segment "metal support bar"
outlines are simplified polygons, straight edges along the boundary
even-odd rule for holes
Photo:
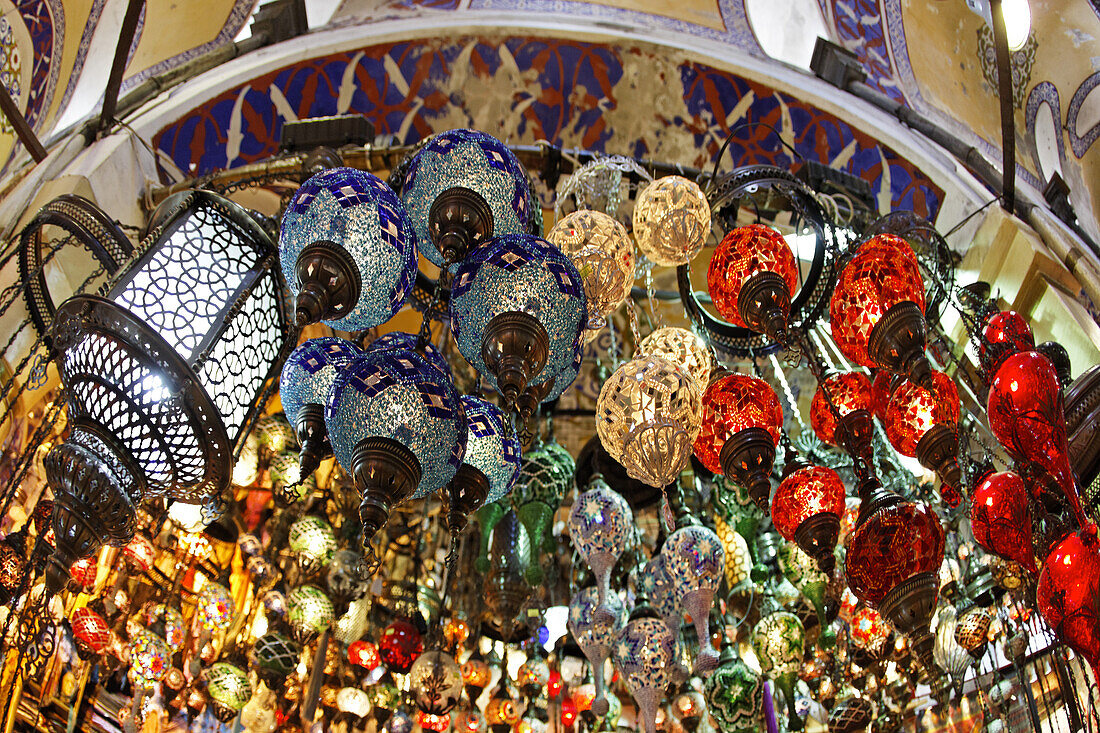
[[[0,109],[14,130],[17,136],[37,164],[46,157],[47,152],[11,96],[5,85],[0,84]]]
[[[1013,212],[1015,204],[1015,182],[1016,172],[1012,77],[1007,35],[1001,0],[990,0],[998,80],[998,92],[1002,139],[1002,206],[1006,211]]]
[[[145,0],[129,0],[123,20],[105,92],[104,99],[96,131],[96,138],[104,132],[114,117],[123,76],[128,61],[129,53],[137,28]]]

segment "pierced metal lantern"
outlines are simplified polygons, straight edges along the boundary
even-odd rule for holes
[[[365,353],[358,345],[340,338],[325,337],[307,340],[292,352],[283,366],[280,382],[280,397],[286,417],[295,428],[301,449],[299,475],[311,475],[319,465],[321,460],[331,455],[332,451],[324,421],[324,408],[330,388],[339,369]]]
[[[197,504],[229,487],[234,449],[257,416],[257,397],[289,347],[287,315],[281,295],[284,285],[277,268],[275,246],[263,230],[243,209],[221,197],[205,191],[190,191],[168,201],[169,207],[127,268],[114,279],[105,297],[78,294],[61,305],[54,321],[55,360],[67,397],[70,436],[46,457],[47,478],[56,496],[53,521],[57,549],[47,569],[47,587],[54,593],[64,584],[68,568],[76,558],[90,555],[104,543],[123,547],[134,533],[134,506],[147,499],[162,497]]]
[[[386,183],[370,173],[350,168],[335,168],[316,174],[301,185],[289,204],[281,224],[279,248],[283,271],[295,296],[295,319],[300,326],[322,321],[334,328],[346,331],[364,330],[388,321],[406,302],[415,278],[417,256],[416,239],[403,205]]]
[[[492,387],[501,392],[510,408],[528,387],[537,387],[553,380],[571,366],[587,319],[587,308],[582,279],[572,261],[546,240],[531,235],[508,235],[494,239],[470,253],[456,272],[450,300],[451,328],[459,350]]]
[[[471,129],[454,129],[438,135],[416,153],[406,171],[401,196],[415,230],[420,250],[428,260],[441,267],[460,263],[470,250],[496,236],[528,232],[534,208],[525,171],[510,150],[493,136]]]

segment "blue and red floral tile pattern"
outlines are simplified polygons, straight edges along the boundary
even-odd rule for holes
[[[888,191],[889,205],[934,218],[944,192],[910,162],[847,123],[795,97],[704,64],[677,59],[675,72],[656,77],[654,69],[670,64],[666,52],[643,44],[620,46],[563,39],[520,37],[402,41],[302,61],[240,84],[197,107],[156,134],[154,142],[185,174],[196,175],[253,162],[275,154],[287,106],[299,118],[357,112],[371,119],[379,133],[394,134],[407,143],[451,127],[478,127],[514,143],[539,140],[613,154],[660,155],[674,149],[684,165],[709,165],[730,128],[737,128],[732,154],[723,167],[763,162],[793,168],[798,163],[782,145],[779,134],[804,158],[838,164],[872,183],[872,189]],[[730,117],[746,94],[753,98],[737,120]],[[672,96],[654,105],[653,93]],[[758,125],[737,125],[762,121],[780,133]]]

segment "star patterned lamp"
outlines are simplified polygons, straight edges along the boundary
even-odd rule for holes
[[[718,667],[703,683],[708,712],[718,724],[718,728],[725,733],[746,733],[759,730],[759,723],[764,707],[765,688],[760,676],[734,654],[732,644],[723,644]]]
[[[497,139],[483,132],[467,129],[454,129],[439,134],[417,152],[407,168],[401,194],[422,252],[427,259],[439,267],[453,266],[462,261],[470,251],[494,237],[528,232],[533,214],[533,203],[525,171],[511,151]]]
[[[767,335],[774,341],[784,341],[791,305],[791,298],[798,285],[798,266],[788,243],[777,231],[765,225],[755,224],[734,229],[723,238],[712,256],[707,275],[708,290],[720,315],[734,325]]]
[[[600,476],[594,476],[588,490],[578,496],[570,510],[568,525],[570,538],[574,546],[590,567],[596,577],[599,603],[596,614],[601,621],[608,622],[613,612],[607,605],[611,570],[625,548],[633,522],[633,513],[622,495],[612,490]]]
[[[333,454],[324,421],[324,408],[329,392],[338,372],[364,353],[360,347],[343,339],[330,337],[306,340],[292,352],[283,366],[279,392],[284,413],[295,429],[301,450],[299,476],[308,476],[314,472],[323,459]]]
[[[674,660],[674,643],[673,634],[665,623],[654,615],[648,615],[644,605],[641,610],[637,609],[617,637],[613,649],[615,663],[627,688],[635,699],[646,733],[655,733],[657,711],[666,689],[672,681],[672,671]]]
[[[412,288],[416,270],[417,240],[404,207],[386,183],[370,173],[350,168],[333,168],[316,174],[301,185],[289,203],[281,223],[279,248],[282,267],[295,298],[295,317],[299,327],[322,321],[336,330],[361,331],[385,323],[403,306]]]
[[[771,490],[769,478],[783,422],[782,409],[774,390],[763,380],[743,374],[728,374],[711,382],[704,393],[702,428],[694,444],[695,454],[707,469],[715,473],[729,476],[748,489],[753,501],[763,510],[767,510]]]
[[[782,691],[788,707],[788,730],[803,730],[804,724],[796,709],[794,685],[804,657],[805,630],[798,616],[787,611],[778,611],[764,617],[753,629],[752,644],[763,673],[773,678],[778,688]]]
[[[586,329],[597,329],[606,324],[608,314],[623,303],[629,295],[634,281],[634,247],[624,227],[615,219],[600,211],[579,210],[569,214],[556,224],[546,238],[572,260],[583,279],[589,314]]]
[[[224,662],[217,662],[209,667],[204,673],[207,685],[207,692],[211,702],[214,715],[221,723],[230,723],[250,699],[252,695],[252,688],[245,671],[232,664]]]
[[[673,595],[679,606],[691,616],[695,626],[697,638],[701,640],[710,640],[709,614],[717,589],[725,570],[725,559],[722,544],[717,535],[706,527],[690,525],[678,529],[670,535],[662,547],[661,554],[664,559],[664,567],[670,581]],[[711,672],[718,665],[718,655],[710,644],[701,641],[695,667],[696,674]],[[671,630],[678,635],[679,623]]]
[[[531,235],[505,235],[483,244],[468,255],[456,272],[450,298],[451,329],[458,349],[490,385],[503,394],[510,409],[528,387],[537,387],[554,379],[571,365],[587,318],[587,308],[581,276],[571,261],[546,240]]]

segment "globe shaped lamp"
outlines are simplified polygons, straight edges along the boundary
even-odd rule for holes
[[[148,572],[157,557],[153,544],[144,534],[136,533],[129,543],[123,549],[123,557],[132,567],[140,573]]]
[[[982,326],[978,347],[979,362],[983,373],[988,379],[993,377],[1005,359],[1016,353],[1036,350],[1034,336],[1030,326],[1022,315],[1012,310],[995,312],[987,318]]]
[[[788,706],[788,730],[802,730],[804,724],[795,707],[794,687],[804,655],[805,631],[799,616],[787,611],[778,611],[764,617],[755,627],[752,634],[752,645],[760,664],[762,672],[775,680],[777,687],[782,690]]]
[[[708,470],[728,476],[747,488],[753,501],[760,509],[767,511],[771,492],[769,477],[783,423],[782,409],[774,390],[763,380],[748,375],[735,373],[726,375],[712,381],[703,395],[703,414],[702,427],[694,444],[695,454]]]
[[[744,733],[757,730],[764,707],[765,686],[760,676],[735,655],[732,644],[724,644],[720,655],[718,668],[703,681],[708,713],[718,724],[720,730]]]
[[[538,237],[518,234],[498,237],[472,251],[456,272],[450,298],[451,329],[459,351],[490,385],[500,391],[510,410],[529,387],[537,387],[553,380],[571,365],[587,319],[587,304],[581,276],[572,262],[557,247]],[[530,411],[545,394],[541,392],[536,399],[527,400],[525,410]]]
[[[901,633],[905,633],[929,677],[935,677],[937,672],[932,656],[934,640],[928,629],[937,599],[939,586],[937,573],[944,559],[944,531],[936,515],[925,505],[904,501],[895,494],[864,501],[870,511],[863,515],[849,538],[846,559],[846,574],[849,587],[860,600],[876,608]]]
[[[876,657],[884,650],[884,645],[890,635],[890,629],[878,611],[870,606],[862,605],[851,616],[849,622],[849,631],[852,642],[859,648]]]
[[[816,436],[825,443],[842,446],[850,455],[860,458],[867,466],[872,460],[873,416],[875,412],[875,397],[872,382],[863,372],[843,372],[829,375],[822,380],[811,402],[811,426]]]
[[[702,248],[710,232],[711,212],[709,205],[700,187],[694,182],[679,176],[666,176],[652,182],[639,193],[633,213],[633,232],[638,247],[648,259],[658,265],[667,266],[685,265],[693,259]]]
[[[954,382],[944,373],[933,370],[930,374],[931,387],[927,389],[908,380],[895,389],[887,408],[885,425],[888,438],[894,448],[904,455],[917,458],[923,466],[937,472],[941,480],[941,494],[949,505],[956,506],[960,500],[961,470],[957,459],[958,439],[957,435],[960,412],[960,402]]]
[[[131,682],[137,687],[153,687],[167,674],[171,660],[171,651],[163,638],[145,629],[138,629],[135,633],[131,634],[129,643],[130,663],[130,668],[127,674]]]
[[[370,343],[366,350],[367,352],[392,351],[402,352],[414,350],[447,379],[451,380],[453,376],[445,355],[434,345],[429,340],[422,343],[417,335],[401,331],[391,331],[381,335]]]
[[[1032,521],[1029,492],[1026,484],[1020,476],[1012,472],[990,472],[979,481],[971,496],[970,520],[972,533],[976,542],[988,551],[1012,561],[1018,563],[1035,575],[1039,573],[1033,552]]]
[[[336,551],[337,543],[332,526],[326,520],[313,516],[307,516],[292,524],[289,531],[288,546],[296,561],[300,570],[307,576],[318,572],[332,561]]]
[[[416,271],[417,239],[402,203],[384,181],[365,171],[349,168],[334,168],[317,173],[300,186],[290,202],[281,222],[279,244],[281,266],[295,298],[295,317],[299,326],[320,322],[342,331],[362,331],[388,321],[403,305],[411,291]]]
[[[570,509],[568,525],[570,538],[574,546],[590,567],[596,577],[600,605],[595,614],[603,621],[608,623],[614,614],[606,604],[612,568],[625,548],[633,523],[633,513],[622,495],[614,491],[599,477],[594,477],[586,491],[578,496]]]
[[[391,671],[402,673],[408,673],[414,662],[421,654],[423,650],[423,641],[417,628],[407,621],[397,619],[383,630],[378,642],[379,654],[382,660]]]
[[[370,540],[387,521],[392,507],[410,498],[420,498],[445,486],[453,477],[462,461],[467,441],[467,427],[463,406],[452,383],[415,351],[381,351],[367,354],[340,372],[333,384],[326,407],[326,424],[337,460],[343,469],[353,476],[362,499],[359,510],[367,556],[374,558]]]
[[[627,622],[627,612],[617,594],[610,594],[602,599],[596,589],[591,587],[576,591],[570,601],[568,628],[592,667],[595,687],[595,697],[592,703],[593,713],[600,717],[607,713],[606,685],[604,679],[604,662],[612,653],[616,638]],[[611,612],[611,618],[597,612],[604,608]]]
[[[217,662],[209,667],[204,673],[207,686],[207,693],[215,716],[221,723],[228,723],[234,719],[252,697],[252,688],[245,671],[232,664],[224,662]]]
[[[236,609],[231,595],[225,586],[208,580],[203,585],[199,595],[198,605],[196,613],[198,620],[203,629],[212,632],[223,630],[231,624]]]
[[[482,692],[491,680],[492,671],[488,664],[481,659],[476,651],[468,660],[461,665],[460,670],[464,689],[471,705],[475,705]]]
[[[785,539],[795,542],[802,550],[815,559],[821,571],[830,576],[835,565],[834,550],[839,533],[841,516],[845,508],[845,488],[839,476],[831,469],[818,466],[808,466],[795,470],[784,477],[777,490],[772,502],[771,512],[774,526]]]
[[[862,245],[840,275],[830,303],[830,320],[833,339],[847,358],[863,366],[880,368],[893,373],[902,373],[918,384],[928,386],[929,363],[924,353],[928,330],[924,318],[925,292],[916,259],[909,244],[893,234],[878,234]]]
[[[292,352],[284,364],[280,380],[279,393],[285,415],[295,429],[300,447],[300,476],[310,476],[320,464],[321,460],[331,455],[332,451],[324,420],[324,408],[329,392],[338,372],[364,353],[358,345],[333,336],[306,340]]]
[[[409,670],[409,685],[418,708],[423,712],[438,716],[446,715],[453,709],[460,699],[463,687],[461,670],[451,655],[438,650],[432,650],[418,656]]]
[[[666,486],[676,479],[689,462],[692,446],[699,432],[702,413],[701,395],[694,379],[666,359],[655,356],[639,356],[622,365],[603,385],[597,404],[597,431],[604,449],[617,461],[625,467],[630,477],[658,488]]]
[[[81,607],[74,610],[69,617],[69,622],[72,629],[77,648],[82,658],[86,659],[94,655],[102,654],[107,648],[111,641],[112,634],[109,626],[102,616],[87,607]]]
[[[636,609],[630,620],[618,635],[613,648],[615,663],[627,688],[635,699],[646,733],[654,733],[657,729],[657,711],[666,689],[672,680],[672,669],[674,665],[675,646],[672,633],[667,625],[654,615],[647,614],[643,605],[641,610]]]
[[[956,643],[970,653],[972,659],[979,659],[983,656],[991,624],[995,614],[995,610],[975,605],[959,613],[956,620],[954,634]]]
[[[777,231],[765,225],[755,224],[734,229],[721,240],[712,257],[707,274],[708,290],[720,315],[734,325],[767,334],[774,341],[781,342],[785,340],[792,295],[798,286],[798,268],[789,244]]]
[[[587,329],[597,329],[606,324],[608,314],[623,303],[629,295],[634,279],[634,246],[622,224],[601,211],[579,210],[569,214],[557,223],[546,238],[572,260],[583,279],[588,306]]]
[[[708,673],[718,666],[718,654],[706,640],[710,640],[709,623],[709,613],[717,590],[725,570],[725,558],[721,541],[713,531],[705,527],[690,524],[677,530],[668,537],[661,550],[665,570],[671,583],[673,595],[680,607],[692,617],[700,647],[695,666],[697,674]],[[672,630],[675,634],[680,630],[678,624]]]
[[[498,501],[511,493],[519,476],[521,460],[521,451],[518,439],[508,434],[504,424],[504,416],[495,405],[476,397],[462,395],[461,399],[467,416],[468,436],[464,464],[481,473],[487,482],[486,492],[481,501],[471,508],[467,514],[471,514],[482,506]]]
[[[301,647],[293,641],[279,633],[271,632],[257,639],[249,656],[250,665],[267,687],[273,690],[280,689],[298,664],[301,651]]]
[[[291,591],[287,598],[287,618],[294,638],[300,644],[307,644],[328,628],[335,618],[332,602],[324,592],[315,586],[303,585]]]
[[[707,713],[706,701],[702,693],[689,687],[676,695],[672,702],[673,715],[678,718],[684,730],[688,733],[694,733]]]
[[[525,233],[529,230],[534,206],[525,171],[511,151],[497,139],[485,133],[469,129],[453,129],[437,135],[416,153],[406,170],[401,194],[422,252],[428,260],[440,267],[452,266],[462,261],[470,250],[496,236]]]
[[[371,708],[370,697],[365,691],[354,687],[343,687],[337,692],[336,703],[339,711],[352,716],[357,719],[361,719],[365,717],[369,714]]]
[[[674,327],[663,327],[655,330],[645,337],[638,345],[637,354],[656,356],[660,357],[679,367],[686,373],[694,378],[700,392],[709,384],[710,376],[714,367],[714,358],[704,340],[690,330]]]

